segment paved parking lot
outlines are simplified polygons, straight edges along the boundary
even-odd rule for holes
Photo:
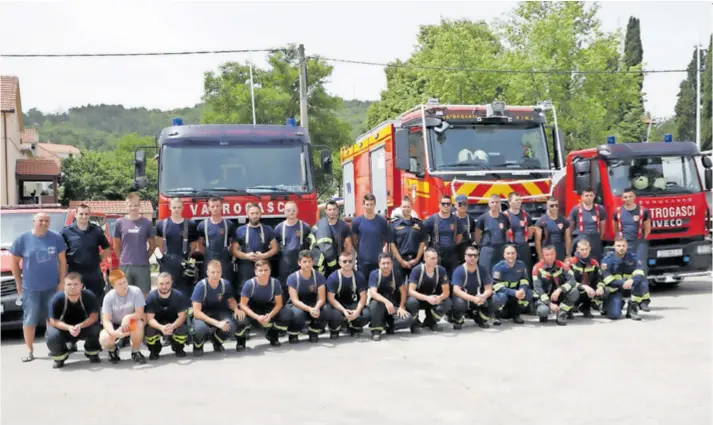
[[[36,345],[37,361],[23,365],[19,359],[25,353],[19,335],[4,335],[1,352],[2,393],[0,420],[3,425],[129,423],[182,424],[186,423],[319,424],[496,424],[711,424],[711,281],[685,281],[678,289],[655,292],[652,310],[641,322],[578,319],[563,328],[550,323],[543,327],[530,315],[523,327],[510,324],[484,331],[470,325],[456,334],[444,326],[444,333],[402,334],[374,343],[365,337],[355,340],[343,336],[336,344],[323,337],[319,343],[271,348],[261,336],[251,338],[247,353],[236,354],[231,348],[223,356],[207,351],[203,358],[177,361],[170,354],[145,366],[133,367],[124,351],[122,365],[109,365],[103,352],[101,365],[92,368],[82,354],[73,354],[63,370],[52,370],[44,343]]]

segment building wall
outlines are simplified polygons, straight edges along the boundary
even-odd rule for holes
[[[0,205],[17,204],[19,200],[17,188],[16,171],[16,163],[18,159],[24,158],[24,156],[20,151],[21,136],[17,114],[12,112],[0,112],[0,180],[2,183],[0,186]],[[7,149],[5,145],[6,141],[5,136],[5,124],[7,127]],[[4,156],[7,151],[7,158]]]

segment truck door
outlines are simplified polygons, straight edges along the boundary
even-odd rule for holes
[[[352,160],[350,162],[343,164],[342,170],[343,172],[343,188],[342,188],[344,200],[344,217],[354,216],[355,212],[355,198],[354,175],[354,164]]]
[[[385,145],[381,145],[370,152],[371,180],[371,189],[376,199],[376,210],[377,214],[385,214],[387,207],[387,188],[385,158]]]

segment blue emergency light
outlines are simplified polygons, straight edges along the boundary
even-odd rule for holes
[[[176,117],[178,118],[173,118],[172,123],[173,126],[181,126],[183,125],[183,121],[182,118],[180,118]]]
[[[296,126],[296,119],[293,117],[291,117],[286,120],[286,125],[291,126]]]
[[[665,143],[669,143],[672,142],[672,134],[665,134],[664,137],[664,141]]]
[[[615,136],[608,136],[607,139],[607,144],[614,144],[616,143],[616,139]]]

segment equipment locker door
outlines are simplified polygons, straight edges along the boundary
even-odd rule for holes
[[[344,216],[347,217],[355,215],[355,198],[354,175],[354,164],[351,160],[350,162],[343,164],[342,170],[343,174],[343,186],[342,191],[344,199]]]
[[[385,159],[385,146],[382,145],[370,152],[371,174],[371,184],[372,192],[375,196],[376,200],[376,209],[377,214],[385,214],[387,207],[387,187],[386,176],[387,178]]]

